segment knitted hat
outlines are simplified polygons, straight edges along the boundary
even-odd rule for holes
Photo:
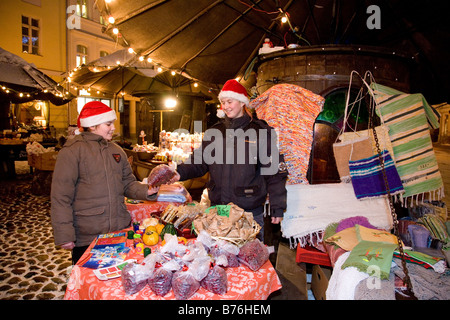
[[[244,86],[243,86],[237,81],[233,79],[231,79],[226,82],[218,96],[219,100],[221,100],[225,98],[231,98],[239,101],[244,103],[244,104],[248,106],[249,104],[249,100],[248,96],[247,91]]]
[[[99,101],[92,101],[85,104],[80,113],[77,122],[78,127],[89,127],[101,124],[109,121],[113,121],[117,119],[116,116],[115,111],[113,110],[105,104]]]

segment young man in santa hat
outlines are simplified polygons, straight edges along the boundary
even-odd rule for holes
[[[202,176],[208,172],[210,173],[210,179],[207,186],[208,194],[211,205],[215,205],[233,203],[245,210],[253,213],[254,218],[263,228],[264,222],[264,210],[267,197],[269,195],[271,222],[279,224],[286,209],[286,190],[285,186],[288,174],[283,157],[279,152],[277,147],[275,130],[264,121],[255,118],[249,109],[249,98],[246,90],[237,80],[227,80],[218,96],[221,103],[221,108],[218,112],[218,116],[224,118],[205,132],[201,148],[195,151],[189,160],[177,167],[178,177],[180,181]],[[261,229],[259,237],[263,240],[263,229]]]
[[[149,189],[146,184],[142,184],[136,180],[123,149],[111,141],[115,129],[114,122],[116,118],[115,111],[99,101],[93,101],[86,104],[80,112],[77,123],[82,132],[66,142],[63,148],[59,151],[53,175],[51,190],[51,217],[55,243],[65,249],[72,250],[72,258],[74,265],[90,244],[98,235],[124,229],[130,225],[131,219],[124,202],[124,196],[142,200],[154,198],[158,188]]]

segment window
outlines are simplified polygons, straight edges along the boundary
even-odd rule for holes
[[[76,65],[77,67],[83,64],[86,64],[87,60],[88,50],[86,46],[81,45],[77,45]]]
[[[79,16],[84,18],[88,18],[87,9],[87,3],[86,5],[87,0],[77,0],[76,13]]]
[[[99,21],[101,25],[107,26],[108,24],[108,22],[103,18],[104,17],[100,15]]]
[[[22,51],[26,53],[34,54],[39,55],[39,41],[40,25],[39,20],[30,17],[22,16]]]
[[[109,53],[106,51],[100,51],[100,57],[104,57],[108,55]]]

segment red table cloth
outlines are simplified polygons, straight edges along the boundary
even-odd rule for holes
[[[87,268],[81,266],[89,257],[91,248],[95,245],[95,239],[77,264],[73,268],[68,282],[64,299],[69,300],[174,300],[175,297],[172,289],[167,295],[163,297],[158,296],[152,292],[148,285],[147,285],[140,291],[132,295],[127,295],[123,288],[121,278],[117,278],[108,280],[99,280],[94,274],[93,269]],[[222,295],[218,295],[201,288],[189,299],[191,300],[265,300],[273,292],[281,288],[281,283],[270,261],[267,261],[259,270],[255,272],[244,266],[233,268],[226,268],[228,284],[228,290],[226,294]],[[126,259],[135,259],[140,263],[143,259],[143,255],[138,254],[132,248]]]

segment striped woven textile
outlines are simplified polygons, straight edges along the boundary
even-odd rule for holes
[[[350,160],[349,165],[350,174],[352,183],[355,193],[357,199],[361,199],[385,196],[387,192],[383,175],[380,164],[379,155],[375,155],[368,158],[354,161]],[[390,193],[393,196],[398,195],[404,192],[404,189],[392,158],[387,150],[383,150],[382,155]]]
[[[420,195],[428,194],[430,200],[440,200],[443,196],[443,183],[434,152],[429,128],[439,128],[439,116],[427,102],[422,94],[407,94],[388,87],[373,83],[372,82],[371,87],[374,92],[375,99],[377,103],[377,111],[380,117],[389,128],[389,134],[393,149],[396,167],[401,179],[405,191],[404,196],[404,204],[412,203]]]
[[[277,131],[279,142],[279,149],[281,154],[283,154],[289,174],[287,184],[309,184],[306,176],[308,168],[309,160],[313,139],[314,122],[319,113],[322,111],[325,99],[321,96],[299,86],[290,84],[279,84],[272,87],[250,102],[250,107],[255,109],[258,118],[264,120]]]

